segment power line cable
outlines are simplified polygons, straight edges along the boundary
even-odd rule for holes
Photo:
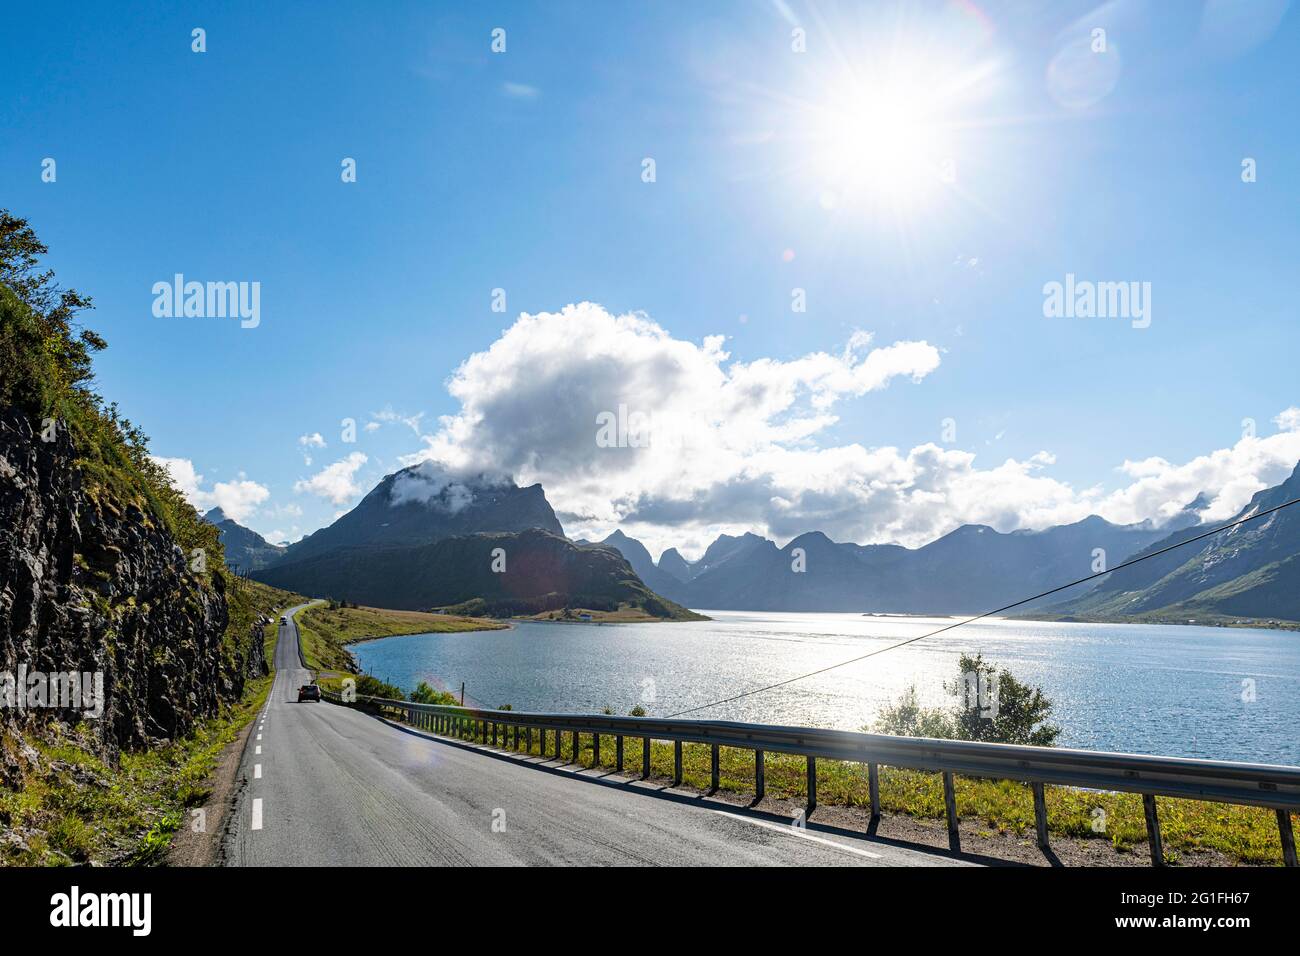
[[[940,634],[1088,582],[1239,526],[1300,503],[1300,498],[1295,498],[1276,506],[1245,517],[1144,555],[1133,558],[1118,565],[993,610],[986,611],[972,617],[946,625],[933,631],[893,644],[847,660],[722,699],[670,714],[667,719],[679,717],[746,698],[843,667]]]

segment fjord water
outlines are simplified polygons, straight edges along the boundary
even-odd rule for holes
[[[826,673],[693,715],[697,717],[855,729],[873,722],[881,709],[914,684],[923,703],[946,703],[943,683],[953,679],[959,654],[982,652],[986,661],[1009,667],[1018,678],[1041,688],[1057,704],[1053,719],[1063,727],[1060,746],[1300,765],[1300,632],[1189,626],[1056,623],[986,620]],[[623,715],[640,702],[650,715],[663,716],[827,666],[953,622],[947,618],[864,617],[858,614],[710,612],[710,622],[598,625],[518,622],[509,630],[393,637],[353,646],[363,670],[410,690],[421,681],[456,692],[466,682],[466,704],[540,711],[599,712],[606,706]]]

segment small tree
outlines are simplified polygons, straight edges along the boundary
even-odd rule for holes
[[[944,683],[944,690],[957,700],[950,708],[932,708],[919,705],[915,687],[911,685],[896,703],[886,707],[870,730],[891,735],[940,738],[1044,746],[1053,746],[1061,731],[1059,726],[1047,722],[1054,704],[1039,690],[1022,683],[1007,669],[984,662],[980,653],[973,656],[964,654],[959,658],[957,679]]]
[[[923,707],[918,702],[915,686],[909,686],[900,699],[895,703],[886,707],[878,718],[873,729],[881,733],[897,736],[924,737],[951,739],[956,736],[952,719],[943,709]]]
[[[442,705],[453,705],[457,703],[456,698],[451,693],[434,689],[427,682],[421,681],[415,690],[410,693],[408,699],[413,702],[425,704]]]
[[[1052,747],[1061,732],[1061,727],[1046,722],[1053,708],[1052,702],[1039,690],[1021,682],[1007,669],[984,662],[980,653],[973,656],[963,654],[959,661],[960,676],[955,682],[945,684],[945,690],[958,697],[958,706],[954,714],[958,739]]]

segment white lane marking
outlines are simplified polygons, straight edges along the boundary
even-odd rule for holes
[[[790,825],[777,824],[719,810],[713,810],[719,815],[748,823],[777,832],[783,833],[864,857],[875,859],[882,858],[879,854],[811,834],[804,830]]]
[[[252,804],[252,813],[251,830],[261,830],[263,827],[263,802],[261,798],[254,798]]]
[[[256,738],[258,741],[262,740],[262,734],[259,733]]]
[[[262,764],[256,763],[254,770],[254,779],[262,779]]]
[[[257,745],[255,749],[255,755],[261,755],[262,751],[262,749],[261,745]]]

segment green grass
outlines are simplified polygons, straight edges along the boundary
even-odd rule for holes
[[[8,828],[30,833],[26,849],[6,844],[0,851],[0,863],[7,865],[66,865],[70,864],[153,865],[161,862],[176,830],[191,823],[190,810],[201,805],[210,793],[205,784],[225,747],[236,738],[264,702],[271,685],[270,676],[251,683],[243,700],[197,726],[184,738],[152,750],[124,754],[114,767],[91,752],[85,726],[43,737],[29,736],[26,741],[40,753],[41,772],[29,774],[19,790],[0,792],[0,821]],[[2,744],[8,749],[16,747],[17,741],[7,737]]]
[[[1282,858],[1274,810],[1169,798],[1157,799],[1167,860],[1175,864],[1181,851],[1216,850],[1238,864],[1281,865]],[[1046,787],[1049,833],[1058,838],[1108,841],[1118,852],[1129,852],[1147,840],[1141,795],[1084,791],[1066,787]],[[955,786],[958,814],[962,819],[979,820],[994,831],[1032,838],[1035,831],[1031,789],[1022,783],[956,777]],[[882,766],[880,770],[881,810],[924,819],[941,819],[944,815],[943,789],[940,774]],[[817,767],[819,805],[870,807],[867,765],[819,759]],[[806,761],[800,756],[768,753],[764,759],[767,796],[801,802],[806,800]],[[754,759],[752,750],[720,748],[719,775],[720,790],[748,795],[754,791]],[[706,791],[711,783],[710,747],[698,744],[683,745],[683,784]],[[651,742],[651,777],[672,779],[674,755],[672,743]],[[625,737],[624,771],[633,776],[641,774],[642,738]],[[615,767],[615,741],[610,735],[601,736],[599,766]],[[593,766],[591,736],[580,735],[577,762]],[[561,755],[573,761],[572,734],[565,733],[561,745]],[[1096,810],[1105,811],[1105,832],[1093,831]],[[534,732],[530,753],[540,754],[538,735]],[[547,755],[554,753],[554,735],[548,734]]]
[[[270,676],[248,681],[241,701],[224,707],[219,715],[197,725],[185,737],[154,749],[123,753],[115,766],[93,753],[91,729],[84,725],[62,732],[55,726],[22,739],[40,755],[40,770],[28,773],[17,791],[0,790],[0,826],[31,833],[26,850],[9,844],[0,849],[0,865],[62,865],[66,864],[153,865],[162,861],[178,828],[191,824],[190,810],[204,803],[209,793],[206,783],[226,745],[235,740],[266,699],[272,680]],[[228,592],[229,623],[224,643],[232,648],[245,639],[252,621],[262,614],[276,619],[280,609],[302,602],[300,597],[254,582],[243,582]],[[277,628],[269,627],[266,642],[267,660],[272,661]],[[6,736],[0,744],[12,754],[19,750],[20,740]]]
[[[442,633],[497,629],[506,626],[497,622],[458,616],[364,607],[354,608],[330,607],[324,603],[299,611],[296,616],[305,655],[309,668],[348,672],[351,659],[345,644],[373,638],[426,633]]]

